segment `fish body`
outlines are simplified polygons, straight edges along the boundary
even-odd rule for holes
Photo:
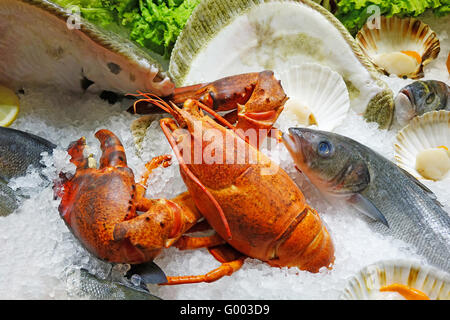
[[[17,208],[19,199],[12,189],[6,186],[10,179],[25,175],[27,170],[30,165],[36,167],[42,167],[41,161],[41,152],[47,152],[51,154],[56,145],[42,138],[32,134],[10,128],[0,127],[0,212],[0,216],[5,216],[11,213]]]
[[[283,139],[293,158],[296,165],[308,178],[315,185],[324,193],[345,198],[362,212],[377,220],[370,223],[372,227],[379,232],[393,236],[413,245],[419,254],[423,255],[432,264],[450,273],[450,218],[448,213],[442,209],[435,196],[430,190],[413,177],[390,161],[371,149],[347,137],[328,132],[301,128],[290,128],[288,134],[283,134]]]
[[[69,295],[79,298],[87,298],[95,300],[161,300],[161,299],[151,294],[145,289],[131,284],[127,282],[122,283],[106,279],[101,279],[91,274],[86,269],[82,269],[78,270],[74,270],[68,275],[67,282],[67,288]]]
[[[398,94],[395,100],[395,116],[398,123],[403,126],[407,125],[412,118],[422,115],[427,112],[442,110],[450,110],[450,87],[444,82],[433,80],[429,80],[427,81],[416,81],[404,87]]]
[[[17,209],[19,200],[12,189],[8,187],[6,182],[2,180],[0,180],[0,217],[2,216],[6,216],[12,212],[16,209]]]

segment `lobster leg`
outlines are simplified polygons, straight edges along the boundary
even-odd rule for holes
[[[226,243],[218,234],[215,234],[210,236],[196,237],[187,236],[183,235],[174,245],[176,247],[181,250],[189,250],[207,247],[211,247],[219,245]]]
[[[232,248],[228,245],[220,245],[209,249],[210,253],[220,262],[223,263],[219,267],[207,273],[202,275],[188,276],[183,276],[167,277],[167,282],[160,285],[169,285],[188,284],[206,282],[213,282],[225,276],[229,276],[240,269],[242,266],[246,257],[241,254]]]

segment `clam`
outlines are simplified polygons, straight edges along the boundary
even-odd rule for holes
[[[389,75],[394,74],[401,77],[416,79],[423,77],[423,67],[438,57],[440,50],[440,43],[435,33],[428,25],[417,19],[413,18],[409,18],[385,17],[380,17],[379,26],[374,28],[368,21],[359,32],[356,37],[357,42],[366,56],[381,70]]]
[[[357,113],[363,114],[368,121],[377,121],[382,129],[390,126],[393,114],[393,92],[380,78],[380,74],[362,52],[352,36],[334,15],[318,4],[309,0],[296,1],[292,0],[273,1],[269,0],[237,0],[233,1],[211,0],[204,0],[197,6],[177,40],[172,53],[168,73],[178,86],[210,81],[231,75],[268,69],[278,73],[300,63],[317,63],[328,67],[342,76],[347,87],[351,106]]]
[[[392,260],[390,261],[382,261],[365,267],[349,280],[340,298],[346,300],[368,300],[391,299],[403,299],[405,298],[389,288],[401,287],[402,288],[408,287],[411,291],[419,294],[423,294],[431,300],[450,300],[450,278],[449,274],[430,266],[422,265],[415,262],[403,260]]]
[[[276,74],[289,98],[285,105],[285,112],[291,113],[300,125],[308,126],[315,125],[322,130],[331,131],[343,121],[347,115],[350,105],[350,101],[347,87],[343,79],[339,74],[328,67],[313,63],[307,63],[289,68]]]
[[[449,177],[450,165],[450,111],[442,110],[425,113],[419,117],[414,118],[408,125],[398,132],[395,145],[395,163],[418,179],[439,180],[445,179]]]
[[[49,1],[37,0],[0,0],[0,82],[16,90],[26,86],[39,86],[52,85],[59,89],[80,92],[87,90],[91,92],[111,91],[119,93],[134,92],[139,89],[163,96],[171,94],[174,89],[174,85],[155,58],[145,51],[117,34],[100,29],[73,13],[65,10]]]

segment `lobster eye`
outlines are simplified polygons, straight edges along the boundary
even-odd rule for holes
[[[435,94],[434,93],[430,93],[427,98],[426,101],[427,104],[429,104],[433,102],[435,97]]]
[[[318,144],[318,152],[320,156],[325,157],[329,156],[330,155],[332,151],[332,147],[330,143],[326,141],[323,141]]]

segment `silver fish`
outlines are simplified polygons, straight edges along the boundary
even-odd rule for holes
[[[17,177],[25,175],[29,165],[38,168],[42,167],[41,160],[41,153],[44,152],[52,153],[56,145],[42,138],[32,134],[10,128],[0,127],[0,212],[0,216],[5,216],[11,213],[17,208],[21,198],[10,188],[7,185],[11,178]]]
[[[302,128],[289,128],[289,134],[283,134],[283,141],[293,158],[296,165],[321,192],[331,195],[344,197],[359,210],[377,221],[370,222],[374,229],[385,234],[389,234],[415,246],[417,252],[427,258],[428,262],[450,273],[450,217],[437,201],[436,196],[425,186],[412,176],[373,150],[347,137],[328,132]]]
[[[97,93],[108,91],[121,94],[134,93],[138,90],[147,91],[162,96],[170,95],[174,89],[174,84],[162,70],[160,62],[150,53],[117,34],[99,28],[83,19],[78,12],[64,9],[49,1],[41,0],[0,0],[0,83],[4,83],[16,90],[20,89],[24,86],[55,86],[59,89],[80,92],[87,91]]]
[[[407,125],[411,119],[417,116],[423,115],[424,113],[436,110],[450,110],[450,87],[444,82],[433,80],[426,81],[416,81],[404,87],[398,94],[395,99],[395,117],[398,123],[402,126]]]
[[[2,216],[6,216],[13,212],[14,210],[18,208],[19,199],[18,198],[10,187],[8,187],[6,182],[0,179],[0,217]]]
[[[106,279],[100,279],[90,273],[84,269],[74,269],[69,272],[66,281],[66,287],[69,295],[76,298],[86,298],[96,300],[161,300],[160,298],[151,294],[147,290],[142,287],[136,286],[124,279],[123,282],[119,282]]]

